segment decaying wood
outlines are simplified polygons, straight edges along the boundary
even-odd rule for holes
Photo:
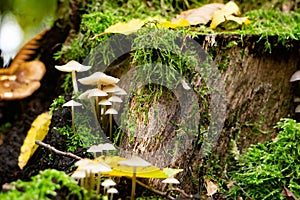
[[[264,50],[266,40],[260,39],[261,35],[237,35],[215,34],[213,35],[199,35],[197,40],[207,52],[211,52],[216,65],[227,63],[221,74],[225,86],[227,109],[224,126],[216,146],[212,150],[213,154],[217,155],[220,160],[220,165],[224,165],[227,157],[232,154],[234,145],[236,145],[238,154],[251,145],[269,140],[276,135],[276,130],[273,128],[282,117],[289,117],[294,116],[294,110],[295,106],[293,100],[295,90],[289,80],[291,75],[296,71],[300,61],[299,41],[285,41],[290,45],[290,49],[278,42],[278,37],[268,37],[268,42],[272,45],[271,53]],[[175,123],[178,116],[178,102],[174,99],[167,101],[164,98],[150,106],[146,122],[137,119],[136,135],[142,135],[153,131],[157,137],[139,138],[130,141],[128,137],[126,141],[122,143],[122,148],[141,154],[146,151],[152,150],[159,151],[163,151],[165,147],[164,142],[176,135],[176,131],[170,122],[171,119]],[[197,146],[196,153],[191,153],[193,150],[193,145],[184,152],[182,152],[182,156],[171,161],[151,153],[146,153],[144,159],[158,163],[169,163],[169,166],[184,169],[184,171],[179,178],[183,189],[189,193],[197,193],[200,187],[197,180],[201,178],[198,171],[199,165],[203,165],[202,160],[198,155],[201,146]],[[153,181],[150,185],[161,189],[161,183]],[[131,101],[131,107],[136,102],[133,97]],[[229,47],[230,43],[235,45]],[[152,110],[159,110],[153,113]],[[139,113],[140,116],[146,113]],[[146,119],[145,116],[140,119]]]

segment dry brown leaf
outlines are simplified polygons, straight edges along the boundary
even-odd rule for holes
[[[179,20],[184,19],[188,21],[191,25],[205,24],[209,22],[212,18],[214,12],[223,8],[225,5],[221,3],[211,3],[198,8],[192,9],[185,11],[181,12],[180,15],[177,15],[176,18],[172,19],[172,22],[175,22]]]
[[[217,192],[219,190],[218,185],[219,184],[214,183],[209,179],[205,179],[207,192],[207,196],[211,196]]]

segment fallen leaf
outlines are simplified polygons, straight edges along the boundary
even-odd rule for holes
[[[123,176],[132,177],[133,175],[133,168],[129,166],[119,166],[118,162],[123,160],[127,160],[127,159],[122,157],[116,156],[100,156],[95,160],[103,162],[110,166],[113,170],[109,172],[105,172],[101,173],[104,175],[111,176]],[[136,167],[136,177],[143,178],[167,178],[168,176],[163,171],[156,167],[151,165],[152,166],[146,167]]]
[[[158,17],[150,17],[144,20],[138,19],[133,19],[127,22],[119,22],[107,28],[104,32],[105,33],[118,33],[127,35],[135,32],[141,28],[146,22],[155,21],[162,22],[166,21],[162,18]]]
[[[35,140],[39,140],[41,141],[44,139],[48,132],[50,123],[51,123],[51,115],[47,112],[40,114],[33,122],[30,129],[27,133],[27,135],[21,148],[20,154],[18,158],[18,164],[21,170],[22,169],[23,169],[26,164],[38,147],[39,146],[35,144]]]
[[[240,13],[239,7],[233,2],[231,1],[226,4],[225,5],[222,9],[215,11],[212,17],[212,21],[210,25],[210,28],[214,29],[222,23],[226,21],[233,21],[239,24],[249,24],[250,22],[248,18],[249,17],[237,17],[233,15],[239,15]]]
[[[211,20],[214,12],[224,7],[225,5],[221,3],[210,3],[212,4],[207,4],[198,8],[192,9],[185,11],[181,12],[180,15],[177,15],[176,18],[172,19],[173,24],[174,23],[182,19],[184,19],[188,21],[190,25],[206,24],[207,23]]]
[[[219,190],[218,185],[219,184],[214,183],[209,179],[205,179],[207,192],[207,196],[211,196],[217,192]]]
[[[182,172],[183,170],[184,169],[179,169],[169,168],[165,168],[163,169],[164,173],[168,175],[168,177],[173,177],[178,173]]]
[[[189,21],[188,21],[185,19],[182,19],[178,20],[174,22],[167,21],[163,22],[162,22],[156,26],[160,27],[169,28],[174,28],[172,29],[179,27],[189,26],[190,25]]]
[[[289,190],[285,187],[284,187],[281,193],[284,197],[289,197],[286,199],[297,200],[299,199]]]
[[[144,20],[137,19],[133,19],[128,22],[118,22],[118,23],[111,26],[107,28],[104,32],[107,33],[118,33],[127,35],[132,33],[135,32],[142,27],[145,22]]]

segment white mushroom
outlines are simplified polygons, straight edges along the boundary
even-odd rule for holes
[[[76,93],[78,92],[78,88],[76,78],[76,72],[81,72],[89,70],[92,67],[90,66],[86,66],[79,63],[76,61],[72,60],[67,63],[67,64],[59,66],[56,65],[55,68],[61,71],[66,72],[71,72],[72,74],[72,79],[74,91]]]
[[[300,70],[296,71],[292,76],[291,75],[290,82],[299,81],[300,79]]]
[[[131,196],[131,200],[134,200],[135,198],[136,179],[136,168],[139,167],[146,167],[151,166],[151,163],[148,162],[139,157],[136,156],[126,160],[120,161],[118,163],[119,165],[128,166],[133,168],[132,186]]]
[[[111,194],[110,200],[113,200],[113,194],[119,193],[117,192],[119,191],[115,188],[111,188],[107,190],[107,193]]]
[[[98,105],[105,105],[103,106],[108,105],[112,105],[112,102],[106,99],[103,99],[99,101]]]
[[[82,78],[78,80],[81,84],[86,85],[98,85],[98,86],[103,84],[104,85],[113,84],[118,83],[120,79],[110,76],[107,75],[102,72],[96,72],[91,75],[87,77]]]
[[[161,182],[163,183],[174,184],[180,184],[179,180],[175,178],[171,177],[169,177],[165,179]]]
[[[63,103],[63,107],[71,107],[71,111],[72,123],[72,127],[74,134],[75,132],[75,128],[74,119],[75,121],[74,117],[75,119],[74,114],[74,107],[77,106],[82,106],[82,104],[77,102],[73,100],[71,100],[69,101],[64,104]]]
[[[105,115],[109,114],[109,118],[110,130],[110,139],[112,139],[112,115],[118,114],[118,111],[113,108],[109,108],[105,113]]]
[[[117,96],[112,96],[108,98],[108,101],[113,102],[119,103],[123,102],[121,98]]]

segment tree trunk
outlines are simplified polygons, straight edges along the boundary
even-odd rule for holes
[[[236,35],[214,34],[212,35],[199,35],[196,40],[212,55],[215,62],[222,74],[222,79],[225,85],[225,95],[227,108],[224,125],[216,143],[213,143],[212,156],[221,160],[220,165],[224,167],[226,162],[236,156],[251,144],[267,141],[276,136],[276,130],[272,127],[283,117],[293,117],[295,105],[293,101],[294,89],[289,81],[292,74],[296,71],[299,64],[299,42],[291,40],[282,45],[276,36],[270,36],[267,41],[259,35]],[[210,163],[205,163],[206,158],[201,152],[201,141],[195,136],[189,147],[185,147],[184,152],[169,152],[178,149],[177,145],[182,145],[182,143],[175,142],[173,146],[169,144],[179,132],[175,124],[179,121],[180,105],[175,95],[170,99],[169,91],[164,87],[162,97],[158,100],[148,100],[149,106],[147,113],[135,108],[140,107],[145,107],[145,104],[141,105],[133,96],[130,102],[130,112],[136,116],[135,136],[156,133],[150,137],[131,137],[127,134],[121,147],[126,152],[134,152],[159,167],[166,167],[183,168],[184,172],[178,177],[185,192],[196,193],[199,187],[198,179],[202,179],[200,168],[204,165],[209,168]],[[165,189],[159,181],[148,180],[148,183],[160,189]],[[268,41],[271,45],[271,52],[266,52],[266,45]],[[129,132],[131,127],[127,126],[125,130]],[[198,125],[198,121],[193,122]]]

